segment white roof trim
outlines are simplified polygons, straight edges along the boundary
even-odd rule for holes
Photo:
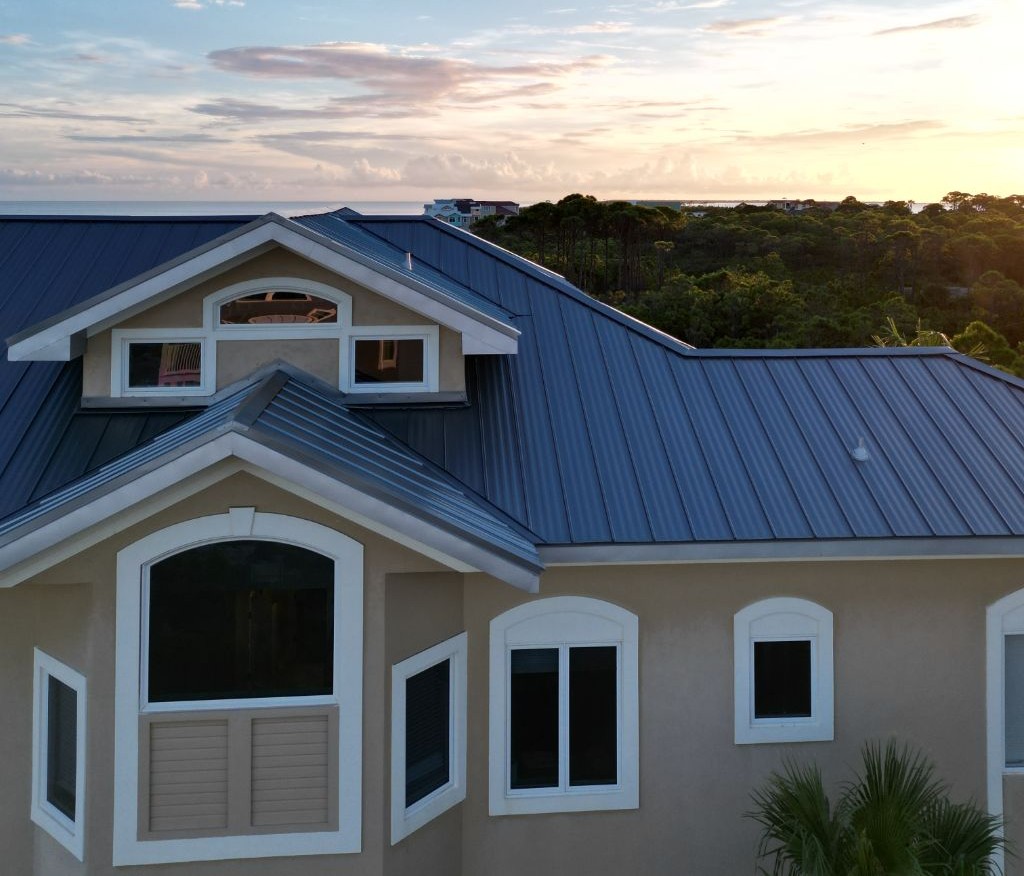
[[[538,553],[545,567],[566,566],[769,562],[898,559],[903,560],[977,558],[1024,558],[1024,537],[933,537],[929,538],[887,538],[786,541],[708,542],[703,543],[566,545],[538,546]]]
[[[57,518],[36,527],[0,548],[0,587],[10,587],[67,558],[68,554],[54,547],[88,532],[92,527],[198,475],[227,459],[250,464],[245,469],[285,489],[325,505],[337,514],[459,572],[484,572],[528,592],[538,592],[539,575],[417,516],[341,482],[325,477],[323,473],[238,433],[229,431],[175,457],[134,479],[77,506]],[[22,565],[32,570],[25,575],[15,570]]]
[[[95,334],[194,285],[276,245],[286,249],[461,334],[465,353],[516,353],[520,331],[502,321],[449,297],[396,271],[394,276],[371,263],[351,248],[321,236],[275,214],[270,215],[152,270],[93,299],[93,303],[66,312],[12,338],[8,350],[9,361],[66,361],[81,353],[83,338]]]

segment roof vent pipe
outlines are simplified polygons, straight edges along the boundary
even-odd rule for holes
[[[865,440],[862,436],[858,441],[858,446],[851,451],[851,455],[854,460],[860,462],[864,462],[870,459],[870,454],[865,444]]]
[[[413,269],[413,257],[411,252],[406,252],[405,256],[406,260],[406,269],[411,272]]]

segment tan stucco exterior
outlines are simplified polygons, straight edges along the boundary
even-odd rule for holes
[[[848,777],[863,741],[895,735],[918,745],[932,758],[957,797],[985,800],[985,609],[991,602],[1024,586],[1024,562],[1014,560],[763,563],[549,569],[542,577],[540,597],[533,597],[483,575],[459,575],[399,545],[247,474],[237,474],[1,594],[0,738],[7,752],[0,773],[0,842],[7,872],[43,876],[165,873],[171,876],[267,876],[300,872],[306,876],[507,876],[563,874],[734,874],[752,872],[756,828],[747,818],[751,790],[787,757],[817,759],[831,784]],[[292,861],[272,859],[112,868],[114,609],[115,555],[121,548],[167,525],[240,506],[302,517],[344,532],[365,546],[362,853]],[[532,598],[582,594],[610,601],[638,615],[640,636],[640,809],[630,811],[493,817],[487,813],[488,633],[493,617]],[[749,745],[733,744],[733,614],[753,601],[775,596],[794,596],[817,601],[835,614],[835,742]],[[392,847],[389,834],[390,666],[465,629],[469,640],[468,793],[465,801]],[[32,647],[38,647],[86,675],[89,683],[88,805],[85,864],[79,864],[42,830],[29,824]],[[1008,782],[1007,815],[1021,813],[1024,793]]]
[[[352,299],[352,321],[354,326],[414,326],[437,325],[428,319],[362,286],[282,249],[272,249],[120,322],[115,329],[201,329],[203,325],[203,301],[209,295],[236,284],[271,277],[300,279],[321,283],[347,293]],[[279,359],[290,363],[333,385],[337,385],[339,372],[339,350],[337,340],[317,339],[261,339],[257,341],[218,341],[216,389],[227,386],[265,364]],[[109,328],[89,338],[83,360],[83,397],[107,398],[111,391],[111,332]],[[439,390],[445,392],[463,392],[466,386],[460,335],[445,327],[439,327]]]

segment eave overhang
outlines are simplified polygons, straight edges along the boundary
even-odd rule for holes
[[[205,280],[278,246],[367,288],[461,335],[463,354],[505,354],[517,352],[519,331],[509,322],[475,308],[434,285],[417,278],[415,266],[410,270],[401,270],[371,258],[346,245],[330,239],[273,212],[33,326],[7,339],[9,361],[67,361],[84,353],[86,339]]]

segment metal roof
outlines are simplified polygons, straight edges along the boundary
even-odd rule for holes
[[[0,545],[21,537],[27,531],[62,514],[227,431],[236,431],[293,459],[313,465],[320,476],[340,481],[393,507],[401,508],[493,553],[499,554],[534,574],[542,569],[532,537],[446,473],[399,443],[376,424],[344,406],[342,393],[325,391],[284,370],[274,370],[266,376],[212,404],[208,408],[20,509],[0,522]]]
[[[364,217],[339,213],[301,219],[304,225],[393,264],[412,251],[416,270],[483,298],[514,319],[521,333],[517,355],[467,357],[468,407],[349,411],[343,398],[292,379],[276,393],[249,431],[375,489],[386,490],[391,499],[523,560],[529,542],[547,545],[623,545],[1015,537],[1024,535],[1024,383],[947,349],[760,351],[695,350],[589,298],[556,275],[433,218]],[[0,513],[9,513],[98,465],[103,441],[87,452],[89,429],[114,430],[105,448],[128,459],[148,428],[112,412],[91,425],[77,407],[77,366],[1,363],[0,374]],[[58,294],[50,290],[79,288],[83,251],[64,268],[46,257],[62,235],[82,236],[91,220],[77,220],[68,231],[43,221],[25,246],[10,243],[27,229],[0,227],[0,295],[10,295],[7,276],[21,277],[17,319],[0,307],[0,336],[43,316],[96,291]],[[111,284],[156,266],[133,249],[141,239],[154,259],[165,255],[148,234],[167,239],[180,222],[135,224],[102,222],[95,236],[100,248],[88,276],[109,275]],[[192,220],[214,235],[216,222]],[[868,459],[854,458],[862,438]]]

